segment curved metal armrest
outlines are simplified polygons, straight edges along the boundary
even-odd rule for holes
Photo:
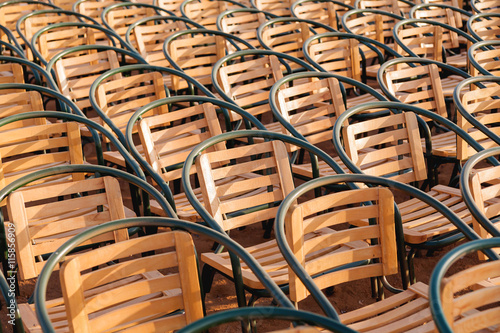
[[[474,56],[474,52],[479,49],[486,51],[494,48],[495,46],[498,47],[500,46],[500,40],[489,40],[485,41],[481,41],[474,44],[470,46],[467,52],[467,56],[470,63],[474,68],[478,70],[480,74],[487,76],[491,76],[494,75],[478,63]]]
[[[195,322],[178,331],[180,333],[198,333],[209,329],[218,325],[234,321],[266,319],[277,320],[284,320],[296,322],[305,323],[315,327],[320,327],[331,332],[346,333],[354,333],[355,331],[335,320],[309,312],[286,308],[274,307],[247,307],[219,312],[206,317]]]
[[[474,30],[472,26],[473,22],[476,21],[480,21],[478,20],[484,19],[488,20],[488,17],[493,17],[500,18],[500,13],[479,13],[471,16],[469,18],[467,22],[467,30],[476,40],[481,41],[482,39]],[[471,1],[471,5],[473,6],[473,1]]]

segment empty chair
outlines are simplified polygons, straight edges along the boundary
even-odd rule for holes
[[[263,48],[274,51],[284,53],[303,60],[305,59],[302,48],[305,41],[311,36],[317,33],[327,31],[333,32],[335,29],[327,25],[315,21],[295,18],[277,18],[269,20],[260,26],[258,30],[258,38]],[[292,66],[294,70],[296,69]]]
[[[498,40],[500,37],[500,13],[479,13],[471,16],[467,22],[467,31],[475,38],[479,41],[482,40]]]
[[[321,187],[338,185],[337,176],[330,176],[311,181],[294,190],[288,198],[294,198],[293,202],[287,198],[281,205],[277,216],[276,235],[279,248],[289,264],[290,288],[290,297],[300,309],[302,300],[311,294],[320,305],[322,310],[350,328],[360,332],[402,332],[414,329],[423,332],[432,332],[434,328],[429,308],[430,302],[426,285],[420,281],[411,285],[405,290],[391,290],[395,294],[372,304],[362,306],[357,309],[336,315],[332,304],[323,294],[323,289],[352,281],[373,278],[382,279],[398,273],[398,247],[400,247],[398,229],[394,222],[394,197],[389,189],[381,187],[345,190],[310,199],[312,191]],[[350,179],[354,182],[357,176],[353,175]],[[383,286],[391,286],[387,282]]]
[[[101,26],[75,22],[68,22],[64,23],[52,24],[40,29],[33,35],[32,42],[33,52],[35,56],[43,65],[47,65],[53,56],[69,48],[84,45],[89,45],[98,44],[112,46],[119,46],[120,40],[117,39],[113,32],[106,29]]]
[[[153,3],[154,5],[164,9],[175,14],[175,15],[180,16],[182,15],[180,8],[183,1],[184,0],[154,0]]]
[[[89,90],[90,86],[99,75],[110,69],[120,67],[120,62],[123,56],[127,56],[142,64],[146,62],[137,54],[121,49],[109,46],[99,45],[84,45],[77,47],[71,48],[59,53],[51,59],[47,66],[47,71],[51,72],[53,70],[55,73],[56,81],[60,91],[74,102],[84,112],[90,112],[88,116],[92,116],[90,107]]]
[[[246,6],[236,1],[226,0],[184,0],[181,5],[180,9],[183,16],[198,23],[206,29],[214,30],[217,29],[216,23],[218,15],[227,10],[246,7]]]
[[[258,27],[269,19],[275,17],[275,15],[252,8],[240,8],[238,9],[227,10],[218,15],[216,24],[217,29],[223,32],[240,37],[249,43],[255,48],[262,48],[257,37],[257,33]]]
[[[302,70],[314,70],[314,68],[301,60],[285,54],[272,51],[262,50],[251,50],[237,52],[227,56],[218,61],[213,69],[212,76],[214,79],[214,87],[221,97],[227,101],[236,104],[254,116],[259,118],[267,129],[274,132],[281,132],[281,128],[278,122],[273,118],[269,101],[269,91],[274,84],[285,75],[292,72],[291,68],[301,68]],[[241,121],[241,117],[233,113],[229,113],[229,122]],[[294,64],[287,68],[283,64]]]
[[[249,43],[238,37],[215,30],[197,29],[190,29],[175,33],[166,39],[163,45],[163,50],[166,57],[172,67],[190,76],[202,84],[209,87],[212,83],[211,74],[214,64],[220,59],[229,53],[227,46],[229,41],[237,50],[253,49]],[[177,78],[174,78],[172,82],[172,89],[176,91],[185,88]],[[192,56],[196,53],[196,57]]]
[[[500,8],[498,2],[490,0],[472,0],[470,3],[472,9],[474,13],[498,13]]]
[[[322,23],[338,30],[341,28],[341,21],[342,15],[353,7],[345,3],[333,0],[324,0],[320,1],[310,0],[301,0],[293,3],[291,9],[293,16],[298,18],[312,20]]]
[[[129,2],[119,2],[106,7],[102,12],[101,16],[102,18],[102,22],[109,30],[114,30],[124,41],[128,27],[133,23],[143,18],[150,17],[156,15],[164,15],[169,16],[174,14],[157,6],[154,6],[150,4],[138,2],[139,3]],[[132,47],[137,48],[135,39],[131,39],[130,42]]]
[[[114,4],[120,3],[122,1],[118,0],[95,1],[91,0],[79,0],[74,3],[72,9],[74,11],[83,14],[96,20],[99,24],[103,24],[102,17],[101,19],[101,14],[105,8]]]
[[[464,10],[457,4],[457,0],[453,0],[447,3],[443,2],[431,2],[419,4],[412,7],[410,13],[411,18],[432,20],[444,23],[459,28],[465,27],[468,19],[472,14]]]
[[[154,16],[141,19],[133,23],[129,26],[125,37],[127,42],[132,45],[132,40],[135,40],[136,49],[147,62],[152,65],[165,66],[169,66],[169,63],[165,57],[163,51],[163,43],[166,38],[178,31],[197,28],[202,28],[202,26],[186,18],[170,16]]]
[[[468,52],[468,56],[470,64],[470,70],[472,75],[476,76],[480,74],[483,75],[493,75],[497,76],[500,72],[500,62],[498,56],[500,53],[500,42],[497,40],[486,40],[474,44],[469,48]]]
[[[32,38],[36,32],[42,28],[55,23],[72,22],[84,22],[92,24],[98,24],[95,20],[82,14],[76,13],[68,10],[55,9],[51,10],[42,10],[29,13],[19,19],[16,24],[16,29],[20,37],[24,42],[26,55],[29,60],[34,60],[32,52],[33,47],[31,43]]]
[[[361,9],[372,9],[389,12],[394,14],[403,16],[408,18],[411,7],[413,7],[413,2],[406,0],[356,0],[354,7]]]
[[[251,6],[259,10],[263,11],[268,12],[278,17],[288,17],[292,16],[290,10],[293,2],[289,0],[251,0]]]
[[[200,287],[195,247],[191,236],[188,232],[177,230],[123,240],[76,255],[69,256],[61,266],[60,274],[61,278],[60,287],[63,297],[51,300],[41,306],[46,307],[51,326],[56,329],[63,329],[73,332],[83,332],[87,330],[95,332],[102,332],[115,327],[134,329],[144,332],[152,332],[156,330],[178,329],[194,321],[203,317]],[[98,239],[109,233],[127,232],[127,225],[140,226],[139,222],[127,224],[125,219],[124,224],[115,223],[111,228],[105,226],[92,229],[93,239]],[[33,315],[34,305],[22,304],[20,307],[27,320],[29,314]],[[68,245],[76,247],[84,245],[90,240],[74,238]],[[25,325],[37,325],[32,321],[25,320]],[[44,273],[47,278],[52,272],[51,268]],[[28,328],[41,329],[40,325]],[[43,322],[45,330],[48,322]],[[98,266],[99,269],[87,269]],[[145,253],[151,253],[147,256],[141,255]]]
[[[494,330],[499,324],[497,295],[499,277],[498,272],[500,263],[499,259],[473,265],[472,267],[460,268],[458,262],[466,255],[476,252],[491,250],[500,246],[499,238],[494,239],[483,239],[465,243],[449,251],[437,264],[431,275],[429,290],[432,301],[431,312],[439,332],[473,332]]]

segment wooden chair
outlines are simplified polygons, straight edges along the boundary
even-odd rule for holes
[[[224,33],[216,30],[196,29],[190,29],[175,33],[166,39],[163,45],[163,51],[165,56],[170,63],[172,67],[183,72],[196,80],[203,85],[210,87],[212,84],[211,72],[213,67],[218,60],[228,54],[227,46],[229,41],[239,50],[252,49],[250,44],[236,36]],[[176,78],[173,78],[172,85],[172,89],[176,91],[187,88]],[[196,53],[196,57],[192,56]]]
[[[475,38],[479,41],[484,40],[497,40],[500,36],[500,13],[479,13],[471,16],[467,22],[467,31]]]
[[[291,9],[292,16],[302,19],[312,20],[329,26],[338,30],[342,27],[340,23],[341,17],[349,10],[354,8],[347,4],[333,0],[323,0],[319,1],[309,0],[301,0],[293,3]]]
[[[269,20],[260,26],[257,33],[258,38],[263,48],[277,52],[285,53],[301,60],[305,60],[303,52],[303,43],[317,31],[321,32],[328,31],[332,32],[336,30],[331,27],[315,21],[295,18],[277,18]],[[293,70],[298,69],[293,66],[292,67]]]
[[[489,40],[475,43],[469,48],[468,55],[470,66],[470,71],[474,76],[483,75],[492,75],[497,76],[500,72],[500,63],[498,59],[498,55],[500,52],[500,44],[498,40]]]
[[[58,9],[58,7],[50,3],[39,1],[20,1],[12,2],[4,2],[0,4],[0,25],[3,26],[9,30],[20,44],[23,44],[23,41],[20,36],[16,28],[16,24],[19,19],[25,15],[31,12],[48,9]],[[8,37],[5,33],[1,32],[1,41],[8,42]]]
[[[42,10],[29,13],[19,19],[16,24],[16,29],[20,37],[24,41],[25,47],[25,52],[28,59],[33,61],[34,59],[32,51],[33,47],[31,41],[34,34],[42,28],[55,23],[72,22],[83,22],[91,24],[98,24],[96,21],[82,14],[76,13],[69,10],[55,9],[50,10]]]
[[[114,4],[120,3],[122,1],[116,0],[97,1],[87,0],[79,0],[73,3],[72,11],[83,14],[96,20],[100,24],[104,24],[101,18],[101,14],[105,8]]]
[[[113,130],[117,136],[123,141],[125,130],[130,118],[137,110],[151,102],[160,99],[166,98],[167,94],[163,82],[163,75],[159,72],[151,71],[144,73],[137,73],[122,67],[123,70],[119,71],[112,79],[98,81],[93,85],[95,94],[90,97],[97,115],[93,120],[109,129]],[[108,151],[103,152],[104,159],[113,164],[125,168],[125,161],[119,152],[110,148]],[[166,105],[153,109],[149,113],[142,115],[145,117],[167,113],[168,109]],[[83,133],[88,135],[86,129],[82,129]],[[133,133],[137,133],[137,128],[133,128]],[[102,142],[109,145],[109,141],[105,140]],[[139,151],[143,151],[141,146]]]
[[[344,76],[359,82],[367,83],[368,79],[373,73],[378,71],[380,64],[384,62],[384,58],[383,53],[379,51],[376,44],[374,45],[365,41],[360,41],[356,35],[347,35],[343,33],[327,33],[316,35],[306,40],[303,46],[304,57],[318,69],[323,72]],[[344,88],[348,89],[349,94],[345,96],[347,108],[364,103],[377,100],[376,97],[358,90],[353,84],[349,84],[345,81]],[[379,93],[381,93],[380,89],[374,89]]]
[[[428,1],[424,3],[418,4],[413,7],[410,12],[410,18],[431,20],[444,23],[461,29],[466,26],[467,21],[472,14],[469,12],[462,9],[457,0],[453,0],[446,2],[432,2]]]
[[[492,331],[496,330],[499,324],[497,295],[499,287],[499,267],[500,263],[498,259],[478,264],[465,268],[460,268],[457,263],[461,258],[471,253],[498,248],[500,243],[497,239],[485,239],[468,242],[451,250],[439,261],[432,273],[429,288],[430,294],[433,301],[431,311],[437,329],[441,332],[465,332]],[[452,268],[454,273],[449,274]]]
[[[499,134],[497,114],[498,102],[498,96],[500,96],[500,81],[494,77],[490,78],[484,77],[468,78],[462,82],[457,86],[454,98],[454,103],[457,109],[457,124],[464,130],[477,142],[486,149],[498,146],[499,139],[495,142],[491,137],[495,138]],[[457,158],[461,161],[465,161],[475,154],[476,150],[465,141],[461,137],[457,136]],[[481,88],[478,84],[484,85]],[[473,118],[473,122],[468,122]]]
[[[446,63],[454,67],[464,69],[467,67],[467,48],[460,46],[459,36],[467,43],[472,44],[476,40],[454,27],[440,22],[417,19],[409,19],[398,22],[394,28],[394,38],[397,46],[396,51],[404,55],[406,51],[409,56],[427,58]]]
[[[354,8],[365,9],[371,9],[383,11],[388,12],[406,17],[409,17],[410,10],[413,5],[412,1],[398,0],[356,0],[354,4]]]
[[[202,26],[195,22],[184,18],[169,16],[155,16],[141,19],[131,24],[128,28],[125,38],[128,43],[132,45],[132,40],[135,40],[137,49],[136,49],[149,64],[154,65],[168,67],[170,64],[166,59],[163,52],[163,43],[166,38],[178,31],[197,28],[202,28]]]
[[[80,254],[71,256],[61,265],[60,276],[63,297],[48,301],[45,305],[48,311],[51,324],[55,329],[63,329],[72,332],[82,332],[86,331],[103,332],[109,329],[120,328],[134,329],[138,332],[153,332],[159,330],[176,330],[194,321],[203,317],[203,313],[196,255],[193,240],[189,233],[177,230],[124,240]],[[33,311],[33,305],[22,304],[19,308],[25,311]],[[127,232],[118,223],[112,233]],[[82,242],[74,238],[72,245],[80,246],[89,240]],[[96,228],[101,235],[105,229]],[[34,323],[25,321],[26,326]],[[154,254],[142,256],[149,252]],[[99,269],[89,269],[95,267]]]
[[[216,30],[217,26],[216,27],[217,16],[226,10],[241,8],[245,8],[246,6],[236,1],[224,0],[184,0],[181,5],[180,9],[183,16],[202,25],[205,29]]]
[[[125,50],[113,47],[100,45],[86,45],[68,49],[64,52],[58,54],[51,59],[46,68],[48,72],[54,71],[56,75],[56,81],[61,92],[70,99],[84,112],[89,112],[88,116],[93,116],[90,109],[89,88],[98,76],[110,69],[121,67],[120,61],[124,55],[134,58],[136,62],[142,63],[146,62],[138,54],[134,54]]]
[[[270,94],[270,104],[276,118],[281,122],[283,134],[290,134],[306,140],[310,143],[319,147],[324,147],[331,144],[333,126],[338,116],[345,112],[346,107],[343,101],[343,96],[339,82],[333,75],[308,73],[302,74],[298,73],[287,76],[279,81],[274,85]],[[293,175],[305,180],[315,178],[314,171],[310,163],[304,163],[303,158],[299,158],[292,166]],[[323,161],[318,161],[319,177],[338,173]],[[333,160],[343,168],[344,172],[351,172],[336,155]],[[306,82],[302,82],[305,78],[309,78]],[[374,118],[381,114],[373,114]],[[293,149],[293,145],[288,148]]]
[[[342,18],[342,26],[346,31],[355,35],[360,35],[377,41],[393,49],[394,49],[394,41],[392,31],[396,23],[404,19],[402,16],[378,10],[370,9],[355,9],[347,12]],[[367,68],[367,76],[371,77],[375,77],[379,69],[377,68]],[[386,52],[384,50],[380,50],[383,54],[387,56]],[[365,48],[363,51],[367,51]]]
[[[51,59],[57,54],[72,47],[83,45],[91,45],[96,44],[112,46],[120,46],[118,40],[114,37],[112,32],[100,26],[83,23],[73,22],[53,24],[40,29],[33,35],[32,42],[33,52],[35,56],[45,67]]]
[[[223,133],[213,104],[204,103],[200,105],[183,108],[164,114],[141,119],[138,124],[140,141],[144,151],[145,159],[155,173],[161,176],[165,183],[170,185],[174,194],[173,198],[178,216],[184,220],[195,221],[201,221],[199,216],[186,198],[185,193],[176,188],[181,178],[181,168],[193,147],[211,137]],[[151,211],[157,215],[164,214],[156,201],[151,201]],[[225,150],[224,146],[219,144],[215,150]],[[201,191],[198,190],[197,195],[202,202]],[[193,167],[191,174],[197,172]]]
[[[398,66],[396,63],[406,65],[413,62],[395,61],[393,62],[389,61],[382,66],[379,84],[384,92],[391,100],[414,105],[438,114],[443,117],[449,118],[446,105],[444,90],[441,82],[439,70],[441,68],[442,73],[447,67],[438,67],[435,63],[420,63],[413,67],[407,67],[397,70]],[[434,162],[428,162],[432,164],[436,163],[439,164],[452,162],[457,166],[456,136],[454,132],[450,131],[445,131],[440,133],[432,133],[432,152],[426,152],[432,154]],[[428,118],[429,124],[434,125]]]
[[[175,14],[175,15],[180,17],[182,14],[180,10],[181,5],[183,1],[179,0],[154,0],[153,3],[154,5],[164,9]]]
[[[225,133],[211,139],[209,143],[195,147],[183,168],[187,171],[195,162],[204,202],[204,208],[191,191],[187,191],[188,198],[198,212],[212,228],[221,232],[231,231],[231,236],[239,228],[260,222],[265,223],[275,216],[279,204],[294,187],[289,161],[285,145],[281,140],[276,140],[228,148],[223,151],[210,152],[206,150],[216,144],[246,137],[255,137],[255,132],[239,131],[231,133]],[[264,242],[253,236],[244,247],[255,258],[278,286],[285,287],[288,283],[288,276],[286,264],[281,257],[274,240]],[[230,279],[234,278],[230,255],[217,249],[214,253],[203,253],[200,260],[205,263],[202,275],[205,290],[209,293],[214,271],[219,272]],[[267,295],[261,283],[246,265],[242,264],[242,277],[244,288],[253,295],[248,303],[252,304],[259,296]],[[236,175],[246,177],[241,180],[220,185],[216,184],[232,178]],[[184,188],[191,188],[190,182],[183,176]],[[243,305],[246,301],[238,297],[239,304]],[[303,147],[312,147],[305,143]],[[269,235],[265,230],[265,238]],[[260,131],[263,135],[267,133]]]
[[[298,303],[312,293],[316,300],[323,298],[322,309],[328,308],[329,312],[334,312],[333,307],[323,295],[318,295],[322,289],[351,281],[369,278],[384,278],[398,273],[397,244],[393,195],[389,189],[379,187],[347,190],[310,199],[304,195],[317,187],[317,182],[309,182],[292,192],[289,197],[300,200],[286,200],[280,208],[280,212],[277,217],[277,238],[280,248],[290,264],[289,268],[290,282],[290,298]],[[349,312],[338,315],[338,321],[352,329],[361,332],[394,332],[409,331],[413,329],[424,332],[430,332],[434,329],[429,309],[430,302],[426,285],[419,281],[405,290],[393,291],[398,293],[382,300]],[[320,179],[324,186],[333,185],[335,176]],[[366,264],[353,266],[349,265],[360,261]],[[317,235],[324,229],[330,231],[322,235]],[[309,279],[307,289],[303,283],[306,278]],[[365,218],[370,219],[370,223],[360,222]],[[283,244],[288,244],[289,248],[285,248]]]
[[[339,127],[334,129],[334,144],[342,160],[352,172],[384,177],[408,184],[423,181],[425,186],[430,171],[427,171],[422,147],[420,143],[420,135],[416,115],[410,112],[404,112],[348,125],[342,130],[339,125],[348,121],[342,116],[338,119]],[[411,269],[412,258],[417,248],[426,248],[427,244],[433,244],[437,246],[445,246],[461,238],[454,234],[456,227],[438,211],[417,199],[411,199],[397,204],[401,215],[405,242],[412,248],[408,257]],[[471,215],[464,203],[460,191],[456,188],[438,184],[427,189],[426,194],[439,201],[450,209],[466,223],[471,223]],[[401,111],[405,111],[403,103],[395,107]],[[387,103],[387,108],[392,108],[391,103]],[[341,145],[340,136],[345,144]],[[364,108],[360,108],[355,112],[359,112]]]
[[[499,6],[499,5],[496,1],[486,0],[472,0],[470,4],[473,12],[477,14],[478,13],[493,13],[498,12]]]
[[[286,0],[250,0],[252,7],[262,11],[268,12],[278,17],[291,17],[291,12],[290,10],[292,5],[292,1]]]
[[[57,184],[46,184],[41,188],[32,186],[13,193],[8,197],[7,204],[10,221],[16,228],[15,246],[18,251],[17,256],[20,278],[22,280],[34,278],[39,275],[45,263],[43,255],[50,254],[65,242],[87,228],[109,221],[125,218],[125,211],[122,200],[120,187],[116,179],[109,177],[104,177]],[[115,234],[110,233],[88,243],[89,244],[99,243],[113,240],[120,241],[129,238],[126,229]]]
[[[233,53],[223,58],[213,67],[213,77],[218,79],[214,84],[214,88],[226,101],[234,103],[241,107],[254,116],[259,118],[268,130],[275,132],[282,132],[279,123],[275,121],[271,113],[271,109],[268,101],[269,97],[269,91],[274,84],[285,75],[291,73],[290,68],[283,67],[283,62],[294,63],[292,67],[312,70],[314,69],[298,59],[288,55],[272,51],[250,50]],[[241,121],[241,117],[234,113],[229,113],[229,122]]]
[[[238,9],[227,10],[219,14],[216,23],[217,29],[228,34],[235,35],[251,44],[256,49],[262,48],[257,37],[257,31],[258,27],[269,19],[274,18],[275,15],[252,8],[240,8]],[[228,45],[229,49],[233,47]]]
[[[157,15],[162,15],[169,16],[174,15],[173,13],[154,5],[140,2],[135,3],[133,2],[118,2],[107,7],[103,10],[101,15],[103,24],[109,29],[115,31],[124,41],[129,26],[135,22],[139,21],[141,19]],[[137,50],[137,41],[131,38],[130,45]]]
[[[2,63],[0,66],[0,84],[19,83],[25,83],[24,77],[24,73],[23,69],[21,65],[17,63]],[[20,90],[11,89],[13,90],[4,90],[3,93],[7,94],[13,92],[17,92]]]

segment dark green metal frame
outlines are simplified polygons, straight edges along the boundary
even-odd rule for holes
[[[335,320],[310,312],[302,311],[293,309],[276,307],[266,307],[243,308],[228,310],[216,313],[194,322],[179,330],[178,333],[197,333],[202,332],[219,325],[234,321],[271,319],[272,320],[283,320],[304,323],[317,327],[328,330],[328,332],[351,333],[357,332]]]

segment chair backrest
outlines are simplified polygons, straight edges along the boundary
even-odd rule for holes
[[[460,28],[464,27],[464,21],[467,21],[468,17],[458,10],[462,8],[458,6],[457,0],[452,0],[448,2],[432,2],[428,0],[423,4],[416,5],[410,12],[412,18],[421,19],[434,20],[432,21],[440,22]],[[457,10],[454,10],[455,7]]]
[[[394,218],[394,199],[391,191],[384,188],[365,188],[339,192],[326,195],[293,205],[287,213],[285,220],[285,226],[286,238],[292,251],[319,288],[322,289],[346,282],[371,277],[392,275],[398,272],[398,267]],[[297,302],[308,296],[307,289],[301,282],[292,269],[289,269],[290,281],[290,298]],[[348,265],[360,261],[370,261],[367,265],[348,267]],[[347,225],[356,225],[356,228],[344,227]],[[365,204],[371,201],[371,205]]]
[[[427,171],[421,143],[416,115],[411,112],[405,112],[354,123],[347,126],[343,135],[345,150],[350,160],[366,174],[393,179],[403,183],[417,182],[427,179]]]
[[[244,9],[228,10],[221,13],[217,19],[217,26],[219,30],[229,34],[237,36],[247,41],[255,48],[262,48],[257,37],[257,30],[260,25],[264,23],[267,19],[266,13],[252,8]]]
[[[399,15],[401,15],[401,11],[398,0],[359,0],[355,3],[357,8],[364,9],[372,9],[384,11]]]
[[[481,13],[473,16],[468,20],[467,25],[467,30],[478,40],[498,40],[500,36],[500,13]]]
[[[191,29],[176,33],[165,40],[164,47],[164,52],[173,67],[177,67],[204,85],[212,85],[212,80],[211,75],[214,64],[228,53],[226,42],[230,39],[234,39],[232,35],[225,34],[222,32],[202,29]],[[185,87],[181,86],[182,82],[180,82],[178,77],[172,77],[172,89],[176,91]],[[243,49],[249,48],[236,40],[234,41]]]
[[[0,65],[0,84],[19,83],[24,83],[24,73],[23,69],[21,65],[16,63],[4,63]],[[9,90],[2,90],[2,93],[6,93],[5,94],[16,91],[20,90],[11,89]]]
[[[35,126],[12,129],[2,133],[0,140],[0,153],[2,165],[0,172],[0,184],[2,187],[23,176],[32,172],[51,166],[74,164],[83,164],[83,156],[79,126],[75,123],[70,122],[68,123],[42,123]],[[84,177],[80,174],[76,174],[71,177],[75,180]]]
[[[418,106],[422,108],[436,113],[446,118],[447,114],[446,106],[438,68],[435,64],[425,65],[420,64],[415,67],[407,67],[396,70],[399,66],[403,67],[403,64],[397,64],[387,68],[382,74],[384,82],[392,96],[402,102]]]
[[[491,148],[498,145],[492,140],[490,140],[486,134],[476,128],[462,116],[462,112],[466,112],[470,114],[479,122],[485,126],[496,135],[500,135],[500,127],[498,127],[500,116],[497,111],[500,106],[500,85],[494,83],[489,85],[487,80],[480,82],[487,85],[483,88],[472,85],[466,87],[471,89],[459,91],[460,95],[460,100],[456,102],[457,106],[460,110],[457,114],[457,125],[466,131],[476,141],[485,149]],[[457,136],[457,159],[464,161],[476,153],[476,150],[469,146],[461,137]]]
[[[307,22],[300,19],[290,19],[284,20],[280,18],[269,20],[259,27],[258,33],[261,44],[264,48],[278,52],[284,53],[300,59],[304,60],[304,57],[302,48],[303,44],[318,28],[322,28],[321,26],[313,24],[314,21],[310,22]],[[335,30],[332,27],[330,31]]]
[[[84,15],[70,11],[56,9],[54,10],[42,10],[27,14],[19,19],[16,25],[19,35],[28,42],[29,46],[26,46],[26,55],[29,60],[33,60],[33,55],[31,49],[32,48],[31,41],[34,34],[42,28],[56,23],[73,22],[78,22],[95,23],[89,18],[85,18]]]
[[[83,111],[91,106],[89,98],[89,88],[96,78],[101,74],[108,70],[120,67],[120,64],[117,52],[111,50],[87,48],[83,50],[77,47],[60,57],[53,58],[54,63],[53,67],[56,74],[56,81],[61,92],[70,99]],[[121,77],[117,74],[115,78]]]
[[[196,160],[196,166],[206,210],[210,213],[213,218],[220,226],[225,231],[268,220],[274,218],[278,209],[277,205],[294,187],[293,179],[288,156],[284,143],[280,141],[270,141],[231,148],[221,151],[202,153]]]
[[[218,0],[184,0],[181,6],[182,15],[187,18],[192,20],[202,25],[205,29],[216,30],[217,28],[216,23],[218,15],[226,10],[240,8],[245,7],[245,6],[232,1]]]
[[[283,119],[290,123],[294,128],[298,132],[305,137],[307,141],[314,145],[318,145],[325,142],[331,142],[331,135],[333,126],[338,116],[345,111],[345,107],[338,80],[334,78],[329,78],[321,79],[313,78],[308,82],[295,83],[291,81],[289,86],[281,86],[274,99],[277,103],[277,107]],[[288,134],[284,127],[283,133]]]
[[[128,73],[122,77],[110,79],[102,82],[97,86],[96,95],[91,97],[95,99],[98,111],[107,117],[116,127],[124,133],[127,124],[133,113],[141,107],[153,101],[167,97],[162,75],[158,72],[150,72],[148,73],[136,74]],[[168,112],[168,106],[162,105],[145,114],[144,117],[155,115],[163,114]],[[103,120],[98,117],[95,119],[102,124],[104,124]],[[133,132],[137,132],[136,128]]]
[[[497,1],[493,0],[474,0],[470,1],[473,12],[478,13],[497,13],[499,9],[499,5]]]
[[[204,104],[179,109],[165,114],[153,116],[141,119],[138,124],[140,139],[144,149],[146,159],[156,173],[158,173],[168,183],[181,178],[181,167],[193,147],[211,137],[223,133],[214,106],[208,103],[202,103]],[[223,144],[217,144],[217,150],[224,150],[225,148]],[[195,168],[192,168],[191,173],[196,172]],[[195,117],[196,121],[192,121]]]
[[[26,112],[35,111],[43,111],[44,109],[42,98],[39,92],[33,91],[22,91],[9,93],[10,90],[2,90],[2,98],[0,101],[0,119],[10,116]],[[45,123],[45,122],[39,119],[28,119],[20,121],[16,121],[7,125],[0,127],[0,133],[15,128],[20,128]]]
[[[494,221],[500,208],[500,184],[497,182],[500,174],[500,166],[490,166],[486,168],[481,168],[474,170],[469,179],[472,197],[476,205],[482,214],[488,218],[495,225],[497,229],[500,227],[499,223]],[[474,229],[478,234],[483,239],[492,237],[477,220],[473,218],[473,225]],[[484,260],[488,259],[482,252],[478,252],[479,259]],[[497,248],[495,252],[500,253]]]
[[[498,76],[500,73],[500,63],[499,59],[500,51],[500,42],[497,40],[488,40],[490,41],[480,42],[471,46],[468,54],[470,58],[470,71],[471,75],[476,76],[481,75],[493,75]]]
[[[279,17],[290,17],[291,13],[290,9],[293,1],[287,0],[251,0],[251,3],[254,8],[271,13]]]
[[[165,57],[163,51],[163,44],[164,40],[175,32],[188,29],[188,20],[184,21],[171,16],[154,16],[154,17],[142,19],[132,24],[127,32],[126,39],[129,40],[134,39],[137,50],[141,55],[149,64],[153,65],[169,67],[169,62]],[[190,28],[194,28],[194,25]]]
[[[203,313],[196,254],[191,234],[183,231],[170,231],[127,240],[86,252],[65,261],[62,265],[60,273],[62,290],[66,308],[69,327],[72,332],[100,332],[125,327],[136,332],[177,330],[194,321],[203,317]],[[145,256],[140,255],[151,251],[155,254]],[[115,264],[105,265],[111,261]],[[94,267],[102,267],[98,269],[90,269]]]
[[[55,24],[51,25],[46,28],[42,28],[43,32],[39,30],[40,34],[36,33],[32,41],[33,48],[37,50],[42,58],[41,60],[46,64],[54,56],[60,52],[72,47],[83,45],[91,45],[96,44],[113,46],[113,38],[97,26],[93,25],[82,25],[78,23],[71,23],[69,24]]]
[[[221,87],[228,100],[232,100],[239,106],[243,108],[248,112],[255,116],[260,116],[265,114],[269,117],[271,110],[268,101],[269,91],[273,84],[283,77],[283,71],[281,63],[276,56],[272,55],[253,58],[250,54],[243,62],[232,64],[230,60],[222,66],[214,68]],[[230,115],[232,121],[242,119],[239,115],[231,112]],[[267,117],[264,123],[271,121]]]
[[[361,68],[362,56],[360,52],[360,43],[355,39],[340,39],[336,37],[324,37],[326,38],[316,39],[307,44],[307,47],[303,50],[305,54],[325,71],[336,74],[348,77],[358,81],[362,81],[362,70]],[[373,55],[377,56],[377,54],[366,47],[366,54],[369,58],[373,58]]]
[[[318,1],[312,0],[301,0],[293,3],[291,10],[294,17],[311,20],[322,23],[336,29],[340,28],[340,22],[342,15],[352,8],[351,6],[337,1],[327,0]]]
[[[36,186],[24,187],[20,190],[13,192],[7,199],[7,206],[10,220],[16,227],[16,235],[15,240],[20,277],[23,280],[33,278],[39,275],[46,262],[38,260],[44,255],[52,253],[67,240],[89,227],[108,221],[125,218],[124,208],[119,184],[117,180],[111,177],[103,177],[63,183],[46,184],[42,187]],[[105,234],[87,244],[106,242],[111,240],[120,241],[127,239],[128,233],[125,229],[114,233]]]
[[[440,26],[436,26],[432,25],[415,27],[410,25],[401,25],[399,30],[394,30],[396,51],[401,54],[408,56],[417,56],[443,62],[443,41],[442,36],[443,32]],[[414,54],[409,54],[403,50],[402,45],[403,45],[410,49]]]
[[[393,28],[396,23],[404,18],[398,15],[377,10],[353,10],[347,12],[342,19],[342,24],[345,30],[351,33],[364,36],[385,44],[393,39]]]
[[[101,14],[105,8],[114,4],[121,2],[122,1],[116,0],[97,1],[87,0],[80,0],[75,2],[72,8],[73,11],[83,14],[96,20],[99,24],[103,24]]]
[[[154,5],[174,13],[178,16],[182,15],[180,10],[183,0],[154,0],[153,3]]]
[[[13,2],[9,1],[10,2],[5,2],[0,5],[0,24],[10,30],[10,31],[18,41],[18,42],[22,43],[19,34],[16,29],[16,24],[19,19],[28,13],[40,10],[58,8],[50,3],[45,3],[41,1],[17,1]],[[1,40],[8,42],[7,36],[1,33],[2,37]]]

